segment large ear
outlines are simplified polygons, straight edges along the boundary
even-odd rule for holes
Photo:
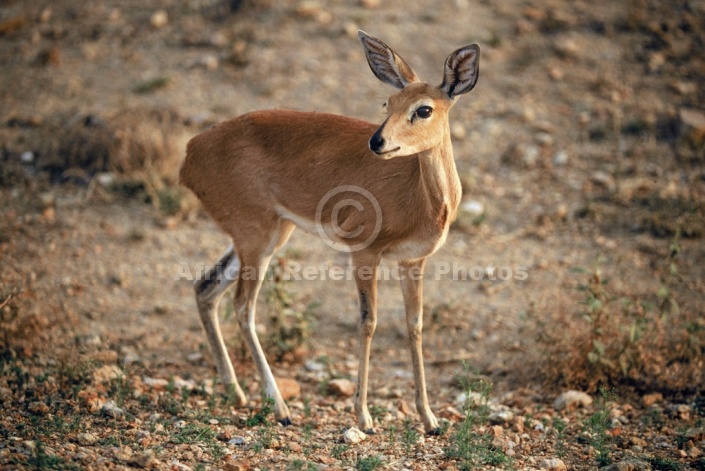
[[[475,85],[478,79],[479,71],[480,48],[476,43],[459,49],[454,52],[447,58],[444,68],[444,77],[440,88],[451,98],[469,92]]]
[[[383,42],[369,35],[362,31],[358,31],[358,36],[362,44],[369,65],[375,76],[383,82],[399,89],[403,88],[411,83],[420,81],[409,65]]]

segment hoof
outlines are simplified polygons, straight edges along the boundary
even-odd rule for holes
[[[366,430],[363,432],[367,435],[375,435],[376,433],[374,429],[370,428]]]
[[[290,418],[288,417],[285,418],[278,421],[282,426],[291,426],[292,424],[292,422]]]
[[[435,428],[430,430],[425,433],[429,436],[439,436],[441,435],[441,431],[439,427],[437,427]]]
[[[242,407],[246,406],[248,402],[247,397],[235,384],[230,384],[225,386],[226,391],[225,396],[226,404],[231,405],[237,407]]]

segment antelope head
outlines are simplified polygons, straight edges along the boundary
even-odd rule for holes
[[[369,140],[369,147],[379,157],[385,159],[413,155],[443,145],[443,140],[448,134],[448,112],[459,96],[472,90],[476,83],[479,75],[480,48],[476,43],[454,51],[445,61],[443,82],[438,86],[434,86],[420,80],[410,66],[385,43],[361,31],[357,34],[363,46],[369,66],[379,80],[401,90],[389,97],[385,104],[387,118]]]

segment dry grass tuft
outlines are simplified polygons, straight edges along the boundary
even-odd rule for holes
[[[71,182],[89,186],[89,194],[93,194],[97,181],[112,194],[140,198],[160,208],[167,216],[194,209],[197,203],[178,184],[178,172],[187,141],[194,133],[179,114],[169,109],[132,109],[122,110],[105,116],[79,113],[70,116],[60,113],[33,126],[15,126],[4,129],[9,141],[0,158],[3,164],[0,174],[0,186],[12,186],[41,181],[46,177],[53,183]],[[35,143],[31,152],[25,152],[23,142]],[[23,152],[32,156],[25,162]]]
[[[155,183],[166,184],[176,184],[178,168],[189,133],[182,119],[175,111],[161,109],[127,109],[106,117],[79,114],[64,122],[55,122],[40,130],[40,146],[38,168],[49,171],[53,180],[63,180],[69,178],[80,178],[87,179],[101,172],[112,172],[123,177]]]
[[[680,248],[676,236],[659,276],[660,282],[655,292],[633,293],[628,286],[618,289],[613,286],[602,267],[598,265],[591,269],[577,269],[575,305],[537,306],[541,314],[529,313],[534,323],[536,339],[542,357],[538,371],[545,380],[562,386],[577,388],[594,393],[602,387],[632,387],[639,391],[694,391],[705,384],[705,322],[697,309],[688,304],[687,281],[678,271],[678,259]]]

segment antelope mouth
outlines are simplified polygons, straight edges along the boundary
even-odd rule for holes
[[[382,156],[399,151],[402,148],[400,147],[396,147],[396,148],[386,151],[380,152],[382,151],[374,151],[375,154],[379,156]]]

